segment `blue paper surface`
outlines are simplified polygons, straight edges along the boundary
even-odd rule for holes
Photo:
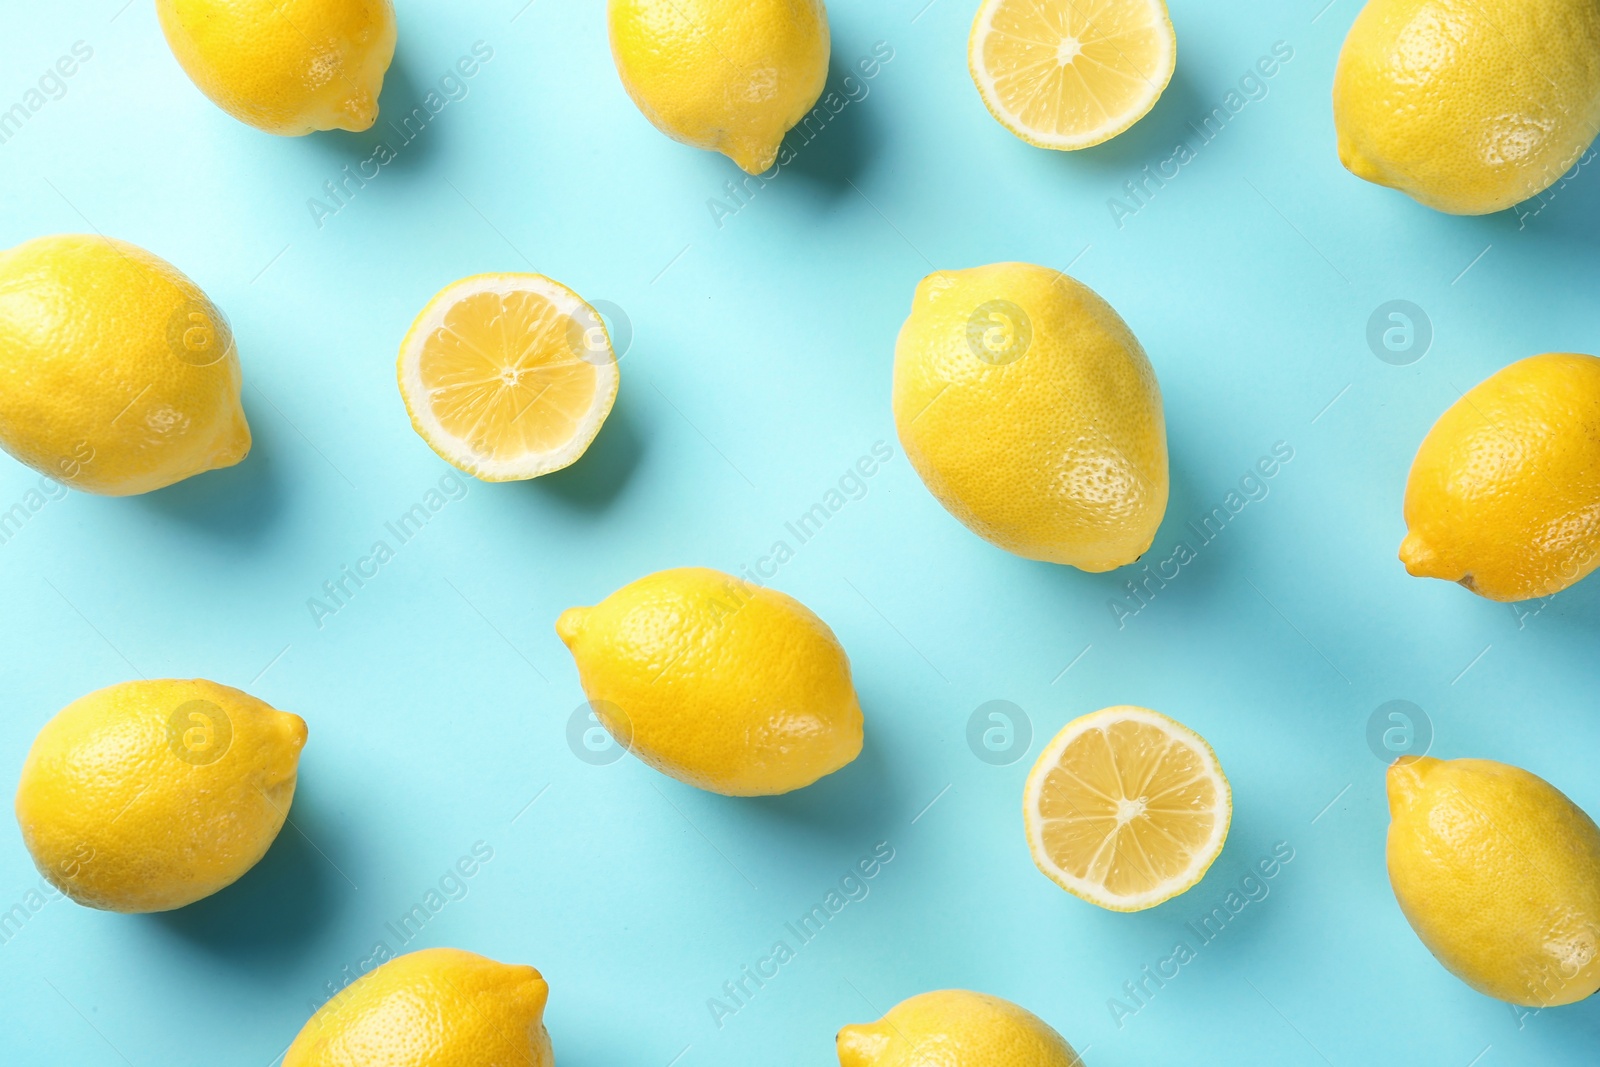
[[[1173,0],[1179,70],[1153,114],[1107,146],[1069,155],[1029,148],[989,118],[965,69],[972,0],[834,0],[832,86],[846,102],[766,184],[657,133],[620,88],[598,0],[399,2],[401,42],[373,131],[278,140],[237,123],[205,100],[175,64],[146,1],[13,6],[0,39],[0,109],[25,106],[0,143],[0,246],[51,233],[97,231],[142,245],[188,272],[232,320],[256,448],[244,464],[135,500],[49,492],[34,472],[0,457],[0,513],[25,505],[0,538],[0,764],[13,779],[39,726],[78,695],[137,676],[210,678],[245,688],[310,723],[292,823],[257,870],[218,896],[168,916],[103,915],[60,899],[29,908],[37,877],[11,820],[0,822],[0,988],[7,1064],[271,1065],[319,1002],[384,952],[447,944],[542,968],[552,987],[547,1021],[562,1064],[831,1064],[833,1034],[926,989],[964,986],[1013,999],[1043,1016],[1098,1066],[1261,1064],[1590,1065],[1600,1044],[1600,1006],[1521,1013],[1447,975],[1406,926],[1385,877],[1382,732],[1400,700],[1440,755],[1490,757],[1528,768],[1600,812],[1595,660],[1600,582],[1515,608],[1407,575],[1397,560],[1405,473],[1426,429],[1460,393],[1509,362],[1544,350],[1595,351],[1600,184],[1585,165],[1542,201],[1488,218],[1450,218],[1350,176],[1337,163],[1330,100],[1334,63],[1357,0]],[[1172,505],[1147,562],[1161,565],[1186,540],[1197,557],[1131,597],[1140,567],[1096,576],[1010,557],[961,528],[922,487],[896,441],[889,400],[894,340],[922,275],[1005,259],[1065,268],[1116,306],[1148,349],[1165,397],[1173,470]],[[583,699],[554,619],[652,570],[691,563],[761,573],[822,615],[849,650],[868,723],[862,758],[811,790],[742,801],[697,792],[605,750],[574,716]],[[394,381],[395,350],[416,312],[444,284],[471,273],[534,269],[601,303],[624,350],[620,401],[588,457],[529,485],[460,482],[411,430]],[[1120,702],[1162,709],[1209,738],[1233,783],[1235,814],[1227,849],[1201,885],[1152,912],[1111,915],[1063,893],[1034,869],[1021,832],[1020,788],[1039,746],[1072,717]],[[394,556],[340,604],[324,591],[382,540]],[[788,525],[836,489],[845,500],[802,542]],[[389,527],[433,490],[443,502],[401,540]],[[409,131],[394,126],[433,92],[441,106]],[[858,488],[848,472],[885,447],[893,453]],[[92,53],[67,79],[48,75],[74,48]],[[1192,524],[1221,506],[1230,517],[1208,540]],[[1241,882],[1276,854],[1273,879]],[[873,879],[846,878],[876,854]],[[819,904],[827,923],[794,929]]]

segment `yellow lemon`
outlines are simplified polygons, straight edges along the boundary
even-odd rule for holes
[[[199,473],[237,463],[249,452],[251,437],[240,402],[241,370],[232,334],[224,317],[199,288],[167,262],[131,244],[99,237],[68,235],[36,239],[0,253],[0,444],[16,459],[76,489],[111,495],[132,495],[157,489]]]
[[[1161,713],[1134,706],[1116,706],[1073,720],[1043,749],[1027,780],[1024,793],[1024,820],[1031,853],[1040,870],[1066,890],[1105,909],[1127,912],[1151,908],[1197,884],[1223,849],[1231,819],[1231,788],[1210,746],[1199,735]]]
[[[1600,827],[1555,787],[1525,770],[1488,760],[1402,757],[1388,771],[1387,789],[1391,820],[1387,840],[1387,865],[1391,884],[1402,912],[1425,946],[1448,970],[1482,994],[1514,1004],[1540,1008],[1576,1002],[1600,990]]]
[[[549,988],[539,971],[529,966],[504,964],[458,949],[432,948],[394,958],[353,982],[315,1013],[285,1053],[284,1067],[554,1067],[551,1043],[542,1019]]]
[[[291,137],[334,128],[358,132],[371,128],[378,115],[378,98],[396,46],[397,30],[392,0],[156,0],[156,9],[169,46],[187,75],[208,98],[233,117],[269,133]]]
[[[1552,595],[1579,581],[1600,563],[1600,359],[1588,355],[1556,353],[1530,357],[1501,370],[1472,389],[1446,411],[1424,439],[1411,469],[1403,503],[1408,532],[1399,555],[1411,575],[1456,581],[1477,594],[1496,601],[1514,601]]]
[[[565,468],[583,455],[610,413],[619,388],[619,370],[605,324],[596,310],[566,286],[538,274],[486,274],[463,279],[443,289],[419,314],[401,346],[398,362],[399,388],[416,432],[444,459],[465,472],[490,482],[530,479]]]
[[[557,622],[557,633],[572,653],[594,715],[619,742],[652,767],[692,786],[727,795],[774,795],[802,788],[852,762],[864,743],[862,717],[845,652],[828,626],[801,603],[786,595],[707,568],[681,568],[654,573],[619,590],[594,607],[568,609]]]
[[[1036,147],[1073,151],[1100,144],[1128,129],[1151,110],[1171,80],[1176,64],[1176,36],[1164,0],[1105,0],[1087,5],[1077,0],[983,0],[969,36],[969,70],[990,113],[1012,133]]]
[[[901,1002],[876,1023],[846,1026],[836,1035],[840,1067],[1081,1067],[1082,1061],[1072,1047],[1044,1021],[1014,1003],[996,997],[968,991],[948,990],[917,995]]]
[[[811,112],[825,87],[830,51],[830,33],[823,0],[609,0],[609,21],[612,52],[625,89],[643,114],[666,135],[694,147],[721,152],[752,175],[772,168],[785,134]]]
[[[981,537],[1016,555],[1101,572],[1133,562],[1150,547],[1165,512],[1169,490],[1167,443],[1160,390],[1149,360],[1122,318],[1092,290],[1056,270],[1027,264],[1003,263],[961,271],[941,271],[923,278],[897,342],[892,407],[900,439],[922,481],[946,509]]]
[[[1574,165],[1600,129],[1600,7],[1591,0],[1370,0],[1354,21],[1339,58],[1332,94],[1340,160],[1357,177],[1402,191],[1424,205],[1453,214],[1477,215],[1501,210],[1543,192]]]
[[[110,911],[139,913],[173,910],[215,893],[237,880],[262,858],[284,824],[295,790],[298,759],[306,738],[306,724],[297,716],[276,710],[246,693],[207,680],[126,682],[87,695],[64,708],[40,731],[26,759],[14,804],[23,840],[41,874],[79,904]]]

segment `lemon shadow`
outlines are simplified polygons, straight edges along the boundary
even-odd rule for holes
[[[784,146],[794,156],[783,169],[835,195],[842,195],[850,191],[851,182],[862,174],[884,139],[875,133],[872,116],[868,113],[874,93],[872,85],[838,63],[836,57],[831,59],[826,86],[816,105],[784,138]],[[854,92],[847,90],[847,81],[857,88]]]
[[[200,531],[237,542],[259,541],[273,527],[282,511],[283,494],[274,456],[278,445],[279,422],[259,410],[248,393],[243,397],[252,437],[250,453],[236,465],[198,475],[137,498],[139,505],[168,519],[179,521]]]
[[[600,512],[609,507],[630,481],[644,454],[645,447],[629,391],[622,389],[600,432],[582,457],[565,469],[531,480],[532,491],[555,499],[576,509],[589,512]]]
[[[1141,167],[1168,159],[1181,143],[1197,154],[1205,151],[1191,125],[1210,115],[1210,111],[1181,64],[1151,111],[1122,133],[1099,145],[1069,152],[1027,147],[1036,152],[1046,152],[1055,158],[1056,165],[1126,180],[1138,178]],[[1239,116],[1229,115],[1230,123]]]
[[[337,837],[304,799],[297,796],[289,819],[262,860],[236,882],[213,895],[181,909],[148,916],[149,920],[176,936],[250,970],[270,974],[287,972],[317,941],[353,888],[322,851]]]
[[[371,181],[376,175],[359,173],[359,164],[367,161],[380,162],[375,156],[380,143],[387,145],[394,157],[381,164],[381,172],[408,170],[424,162],[433,152],[430,126],[445,113],[430,114],[423,102],[433,87],[421,83],[408,62],[409,52],[402,41],[386,74],[379,99],[379,113],[374,125],[365,131],[329,130],[303,138],[312,151],[329,158],[331,166],[336,170],[347,163],[360,179]],[[344,174],[329,174],[337,187]],[[360,188],[352,178],[348,184],[358,193]]]
[[[820,836],[851,844],[865,844],[860,837],[877,832],[871,828],[886,824],[902,805],[885,752],[882,733],[873,729],[869,712],[862,751],[851,763],[807,787],[781,795],[747,798],[740,805],[755,833],[814,839]]]

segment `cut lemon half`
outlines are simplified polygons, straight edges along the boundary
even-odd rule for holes
[[[1068,724],[1043,750],[1024,787],[1024,819],[1032,856],[1041,870],[1066,890],[1094,904],[1113,911],[1143,911],[1183,892],[1198,883],[1223,848],[1231,818],[1231,789],[1211,748],[1200,736],[1167,716],[1136,706],[1116,706],[1087,715]]]
[[[1151,110],[1173,76],[1176,60],[1176,36],[1164,0],[984,0],[969,37],[969,69],[985,103],[996,119],[1016,136],[1038,147],[1073,151],[1097,145],[1125,131]]]
[[[416,432],[448,463],[486,482],[533,479],[571,465],[585,452],[613,407],[619,384],[617,363],[606,326],[597,311],[566,286],[538,274],[486,274],[463,279],[443,289],[419,314],[402,344],[398,362],[399,387]]]

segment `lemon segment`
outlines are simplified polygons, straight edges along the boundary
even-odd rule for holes
[[[1071,893],[1111,911],[1136,911],[1152,907],[1194,886],[1221,852],[1231,819],[1231,789],[1210,746],[1197,734],[1162,714],[1135,706],[1117,706],[1073,720],[1044,749],[1025,783],[1024,819],[1032,857],[1043,872]]]
[[[619,374],[609,335],[598,312],[567,287],[537,274],[493,274],[466,278],[446,288],[420,313],[401,347],[398,368],[400,389],[415,429],[440,456],[464,472],[490,482],[532,479],[569,466],[587,450],[612,408],[619,385]]]
[[[1164,0],[984,0],[969,36],[969,70],[989,111],[1013,134],[1037,147],[1071,151],[1098,145],[1125,131],[1152,109],[1173,76],[1176,62],[1176,35]]]

